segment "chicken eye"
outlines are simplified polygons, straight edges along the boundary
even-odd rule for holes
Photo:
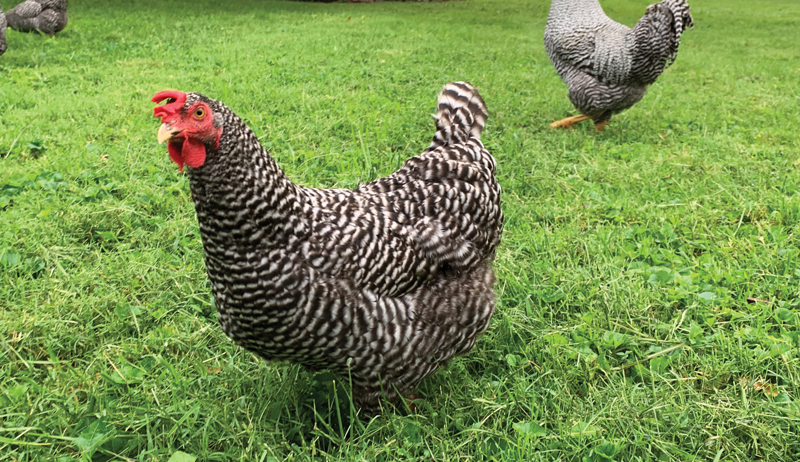
[[[202,108],[197,108],[194,112],[195,117],[199,118],[203,118],[205,115],[205,110]]]

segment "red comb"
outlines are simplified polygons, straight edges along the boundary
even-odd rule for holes
[[[155,103],[159,103],[165,100],[172,100],[165,104],[154,108],[154,116],[164,118],[162,117],[174,115],[181,109],[186,101],[187,97],[186,93],[178,91],[163,91],[156,94],[151,100]]]

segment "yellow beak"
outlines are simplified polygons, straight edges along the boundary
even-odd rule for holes
[[[181,132],[181,130],[176,130],[167,124],[163,123],[159,129],[157,138],[159,143],[162,143],[171,139],[175,136]]]

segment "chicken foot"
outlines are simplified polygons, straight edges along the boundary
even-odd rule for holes
[[[413,394],[404,398],[407,408],[410,413],[415,413],[417,409],[417,404],[413,401],[424,398],[422,397],[424,396],[417,394]]]
[[[572,129],[574,124],[578,123],[583,121],[592,119],[593,117],[581,114],[576,116],[569,117],[552,123],[550,125],[551,128],[567,128]]]

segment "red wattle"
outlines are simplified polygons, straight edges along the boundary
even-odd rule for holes
[[[187,138],[183,145],[182,154],[183,162],[193,168],[198,168],[204,164],[206,157],[206,151],[205,146],[202,142],[189,138]]]
[[[170,141],[166,144],[168,144],[168,150],[170,158],[176,163],[181,173],[183,172],[184,162],[181,153],[177,144]]]
[[[186,137],[183,143],[168,142],[168,150],[170,158],[177,164],[180,172],[183,172],[184,164],[194,168],[198,168],[204,164],[206,157],[206,151],[205,146],[202,142]]]

